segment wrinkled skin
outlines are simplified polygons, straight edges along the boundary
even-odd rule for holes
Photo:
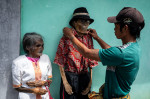
[[[78,20],[74,22],[74,26],[76,30],[78,33],[87,34],[89,32],[87,30],[90,23],[90,21],[88,20],[84,20],[78,19]]]
[[[27,47],[28,53],[29,51],[28,56],[34,58],[39,58],[41,56],[44,49],[44,45],[43,40],[38,40],[37,39],[36,44],[31,47]]]
[[[45,85],[48,86],[48,82],[46,81],[39,80],[35,81],[27,82],[26,84],[31,87],[40,87]],[[52,81],[53,80],[49,80],[49,85]]]

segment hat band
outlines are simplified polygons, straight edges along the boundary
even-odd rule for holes
[[[85,15],[89,16],[89,14],[87,13],[76,13],[72,15],[74,16],[81,15]]]

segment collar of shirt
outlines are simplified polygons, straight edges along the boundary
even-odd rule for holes
[[[78,37],[82,37],[87,35],[88,34],[83,34],[83,36],[79,35],[75,29],[73,28],[72,28],[74,36]]]

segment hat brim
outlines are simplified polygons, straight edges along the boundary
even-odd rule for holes
[[[70,21],[69,23],[72,27],[72,22],[77,19],[83,19],[91,21],[90,22],[90,24],[94,22],[94,19],[92,19],[88,17],[77,16],[73,17]]]
[[[111,16],[113,17],[108,17],[107,20],[109,23],[117,23],[119,21],[116,20],[116,16]]]

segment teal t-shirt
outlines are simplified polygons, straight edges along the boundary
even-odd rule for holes
[[[135,43],[129,43],[125,44],[122,46],[116,47],[112,47],[108,49],[100,49],[99,52],[99,56],[101,60],[102,64],[107,66],[106,73],[105,83],[104,92],[104,99],[110,99],[114,97],[115,98],[127,95],[130,91],[131,87],[130,87],[135,79],[138,71],[139,69],[139,56],[140,51],[139,46],[137,42],[133,42]]]

